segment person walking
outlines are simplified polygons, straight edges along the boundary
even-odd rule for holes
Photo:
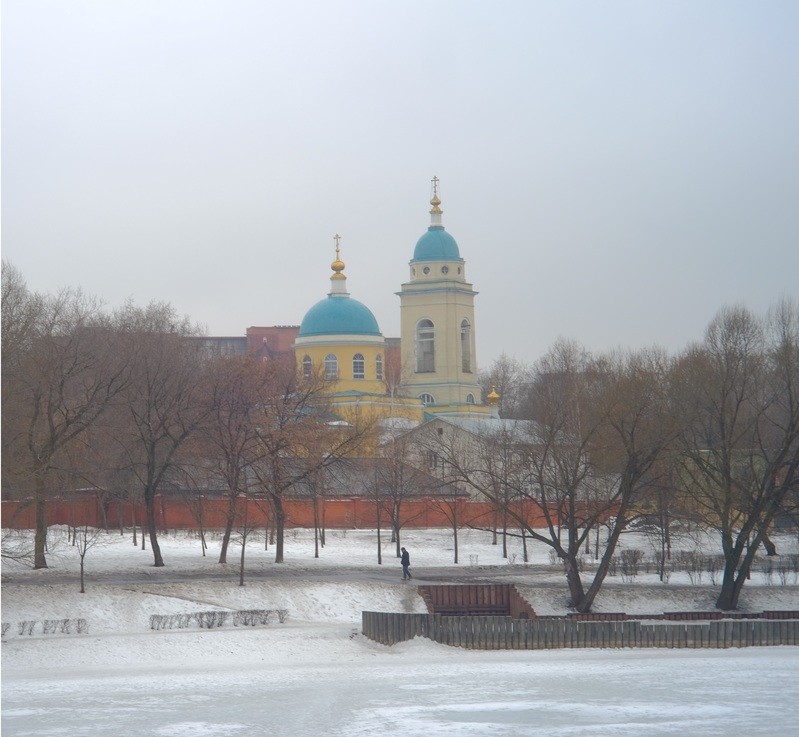
[[[403,580],[409,579],[413,578],[409,570],[410,560],[409,553],[403,546],[401,549],[401,562],[403,573]]]

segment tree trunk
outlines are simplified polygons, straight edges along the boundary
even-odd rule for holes
[[[239,581],[239,586],[244,586],[245,553],[246,549],[246,537],[247,535],[245,530],[242,535],[242,546],[240,558]]]
[[[393,523],[393,536],[395,540],[395,553],[397,558],[401,558],[401,550],[400,531],[398,523],[395,520]]]
[[[319,530],[320,526],[319,522],[318,501],[316,495],[313,498],[313,513],[314,535],[314,558],[319,559],[319,542],[320,534]]]
[[[766,533],[763,533],[762,538],[762,543],[766,551],[766,556],[777,556],[777,551],[775,544]]]
[[[235,521],[237,502],[237,495],[231,493],[228,498],[228,502],[225,529],[223,535],[222,543],[220,552],[219,563],[224,564],[227,562],[226,557],[233,528]]]
[[[275,512],[275,526],[276,530],[275,549],[275,563],[284,563],[284,541],[285,513],[282,504],[282,499],[278,496],[273,496],[272,499]]]
[[[207,545],[204,527],[204,514],[203,497],[201,494],[198,499],[198,520],[201,543],[202,554],[205,558],[206,556]]]
[[[590,611],[596,596],[598,594],[602,584],[607,575],[620,536],[622,532],[626,527],[625,510],[626,503],[622,501],[622,505],[617,516],[612,530],[608,536],[607,544],[598,568],[591,583],[588,590],[583,596],[577,607],[578,612],[586,612]]]
[[[721,590],[715,606],[720,610],[729,611],[737,609],[739,597],[744,584],[750,574],[751,566],[758,548],[763,539],[759,531],[750,545],[748,539],[744,550],[743,542],[743,531],[734,546],[725,546],[725,567]]]
[[[526,526],[522,526],[522,530],[521,531],[522,535],[523,555],[523,560],[525,564],[529,562],[528,544],[527,535],[527,531]]]
[[[242,531],[242,546],[240,560],[239,582],[239,586],[244,586],[245,555],[248,532],[248,499],[244,499],[244,521]]]
[[[41,472],[36,474],[35,522],[36,524],[34,544],[34,569],[40,569],[48,567],[45,553],[47,532],[45,490],[45,481]]]
[[[583,584],[579,572],[575,555],[566,555],[564,558],[564,564],[566,571],[566,576],[570,594],[570,599],[567,606],[582,612],[590,610],[590,603],[587,609],[581,608],[585,597]]]
[[[378,497],[376,504],[376,517],[377,539],[377,557],[378,565],[382,565],[382,554],[381,531],[381,503]]]
[[[507,540],[508,536],[507,532],[508,526],[508,517],[507,504],[503,507],[502,526],[502,558],[507,560],[508,556],[508,551]]]
[[[101,498],[99,502],[100,511],[102,522],[102,526],[105,532],[109,532],[108,517],[108,507],[109,503],[106,498]]]
[[[725,576],[723,580],[721,590],[716,602],[716,608],[725,611],[731,611],[737,609],[738,601],[746,576],[739,572],[737,575]]]
[[[156,520],[155,512],[154,497],[145,498],[146,506],[147,527],[154,558],[154,567],[161,567],[165,566],[161,553],[157,537]],[[144,545],[145,536],[142,533],[142,544]]]

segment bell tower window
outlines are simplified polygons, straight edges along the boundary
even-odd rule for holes
[[[471,326],[468,320],[464,319],[461,323],[460,330],[460,337],[462,361],[462,371],[465,373],[472,373],[471,354]]]
[[[302,374],[305,379],[310,379],[312,372],[312,361],[309,355],[305,355],[302,360]]]
[[[378,354],[375,359],[376,379],[382,382],[383,378],[383,359],[382,355]]]
[[[428,319],[421,319],[417,325],[416,330],[416,373],[431,373],[435,371],[435,330],[433,322]]]

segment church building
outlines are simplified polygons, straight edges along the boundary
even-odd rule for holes
[[[370,308],[350,296],[346,286],[345,265],[340,256],[340,237],[336,234],[336,257],[332,264],[331,287],[327,297],[314,304],[304,316],[294,343],[295,359],[306,376],[318,370],[330,381],[333,408],[346,416],[357,406],[362,412],[368,408],[384,417],[404,418],[418,424],[437,416],[474,417],[491,415],[491,407],[483,405],[477,377],[475,338],[474,289],[466,280],[466,267],[455,239],[444,229],[438,191],[438,179],[434,177],[430,226],[417,242],[409,266],[409,279],[400,290],[401,332],[399,363],[388,351],[387,343]]]

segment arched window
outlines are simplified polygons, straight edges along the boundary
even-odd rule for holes
[[[461,323],[460,334],[462,361],[462,371],[466,373],[471,373],[471,326],[468,320],[464,319]]]
[[[466,397],[466,403],[471,405],[475,404],[475,398],[473,394],[469,393]]]
[[[417,325],[416,330],[416,372],[420,373],[435,372],[435,331],[433,322],[428,319],[421,319]]]
[[[353,357],[352,372],[353,370],[353,379],[365,379],[365,360],[363,354],[357,352]]]
[[[302,369],[303,377],[307,379],[311,377],[312,373],[312,361],[309,355],[305,355],[302,360]]]
[[[431,405],[435,403],[435,399],[431,394],[427,393],[422,393],[424,394],[419,395],[419,400],[420,398],[424,405]]]
[[[376,379],[382,381],[383,379],[383,359],[382,355],[378,354],[375,359]]]
[[[338,377],[338,361],[335,354],[328,354],[325,356],[324,363],[325,379],[330,380],[336,380]]]

